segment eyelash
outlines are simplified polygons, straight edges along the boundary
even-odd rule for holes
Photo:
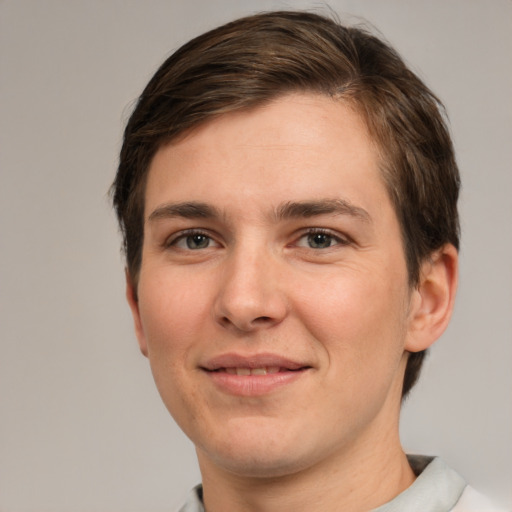
[[[336,233],[333,233],[331,230],[323,228],[309,228],[302,233],[294,244],[297,246],[297,242],[303,238],[307,237],[311,237],[317,235],[324,235],[330,237],[332,241],[337,242],[333,245],[339,246],[343,246],[348,245],[352,242],[347,236],[342,236]],[[328,249],[332,247],[332,245],[324,248],[317,248],[309,247],[309,249],[317,250]]]
[[[353,242],[349,237],[333,233],[331,230],[323,228],[308,228],[301,233],[290,246],[293,246],[305,249],[311,249],[317,251],[329,249],[335,246],[346,246]],[[204,249],[211,248],[211,242],[218,243],[210,233],[206,231],[198,229],[189,229],[182,231],[165,240],[164,244],[164,248],[176,247],[180,241],[185,241],[190,237],[197,236],[206,237],[209,241],[207,247],[199,247],[194,249],[190,247],[186,248],[179,248],[186,251],[198,251]],[[313,237],[316,235],[324,235],[331,238],[329,239],[336,243],[323,247],[316,248],[312,247],[302,246],[297,243],[304,238]]]
[[[164,244],[164,248],[169,248],[175,246],[177,246],[178,242],[182,241],[186,241],[187,238],[195,236],[202,236],[210,240],[215,242],[215,240],[208,232],[198,229],[187,229],[176,234],[165,240]],[[193,251],[194,249],[189,248],[185,249],[182,250],[188,250]]]

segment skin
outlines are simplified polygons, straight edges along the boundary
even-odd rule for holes
[[[292,94],[250,111],[231,113],[204,124],[180,140],[160,148],[150,165],[145,200],[145,233],[141,269],[136,291],[128,275],[127,293],[141,350],[149,359],[156,383],[166,407],[196,447],[203,479],[205,505],[209,512],[237,510],[368,510],[387,502],[410,485],[415,478],[402,450],[398,435],[401,388],[408,351],[424,350],[435,341],[447,325],[452,310],[457,278],[457,254],[453,246],[444,246],[423,265],[419,286],[410,289],[399,224],[380,174],[377,152],[358,113],[342,102],[314,94]],[[250,359],[262,354],[285,357],[303,366],[288,383],[265,390],[249,387],[246,393],[217,385],[218,373],[204,370],[210,361],[227,353]]]

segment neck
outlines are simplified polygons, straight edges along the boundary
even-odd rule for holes
[[[391,500],[411,485],[415,478],[400,444],[397,427],[378,431],[378,440],[375,435],[370,435],[348,449],[335,454],[313,466],[282,477],[266,478],[245,477],[228,472],[214,465],[198,452],[202,475],[205,506],[207,512],[222,512],[240,510],[251,512],[270,512],[288,510],[299,512],[311,510],[357,512],[371,510]]]

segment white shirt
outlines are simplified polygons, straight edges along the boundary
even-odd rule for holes
[[[447,466],[443,460],[438,457],[432,457],[409,455],[408,460],[417,477],[411,486],[389,502],[370,512],[507,512],[493,505],[483,496],[469,486],[459,474]],[[202,500],[202,487],[199,485],[191,491],[186,502],[179,512],[205,512]]]

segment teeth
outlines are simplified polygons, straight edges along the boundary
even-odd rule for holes
[[[225,372],[232,375],[244,376],[255,375],[260,375],[275,374],[280,371],[280,367],[275,366],[273,367],[249,368],[241,368],[228,367],[224,369]]]

